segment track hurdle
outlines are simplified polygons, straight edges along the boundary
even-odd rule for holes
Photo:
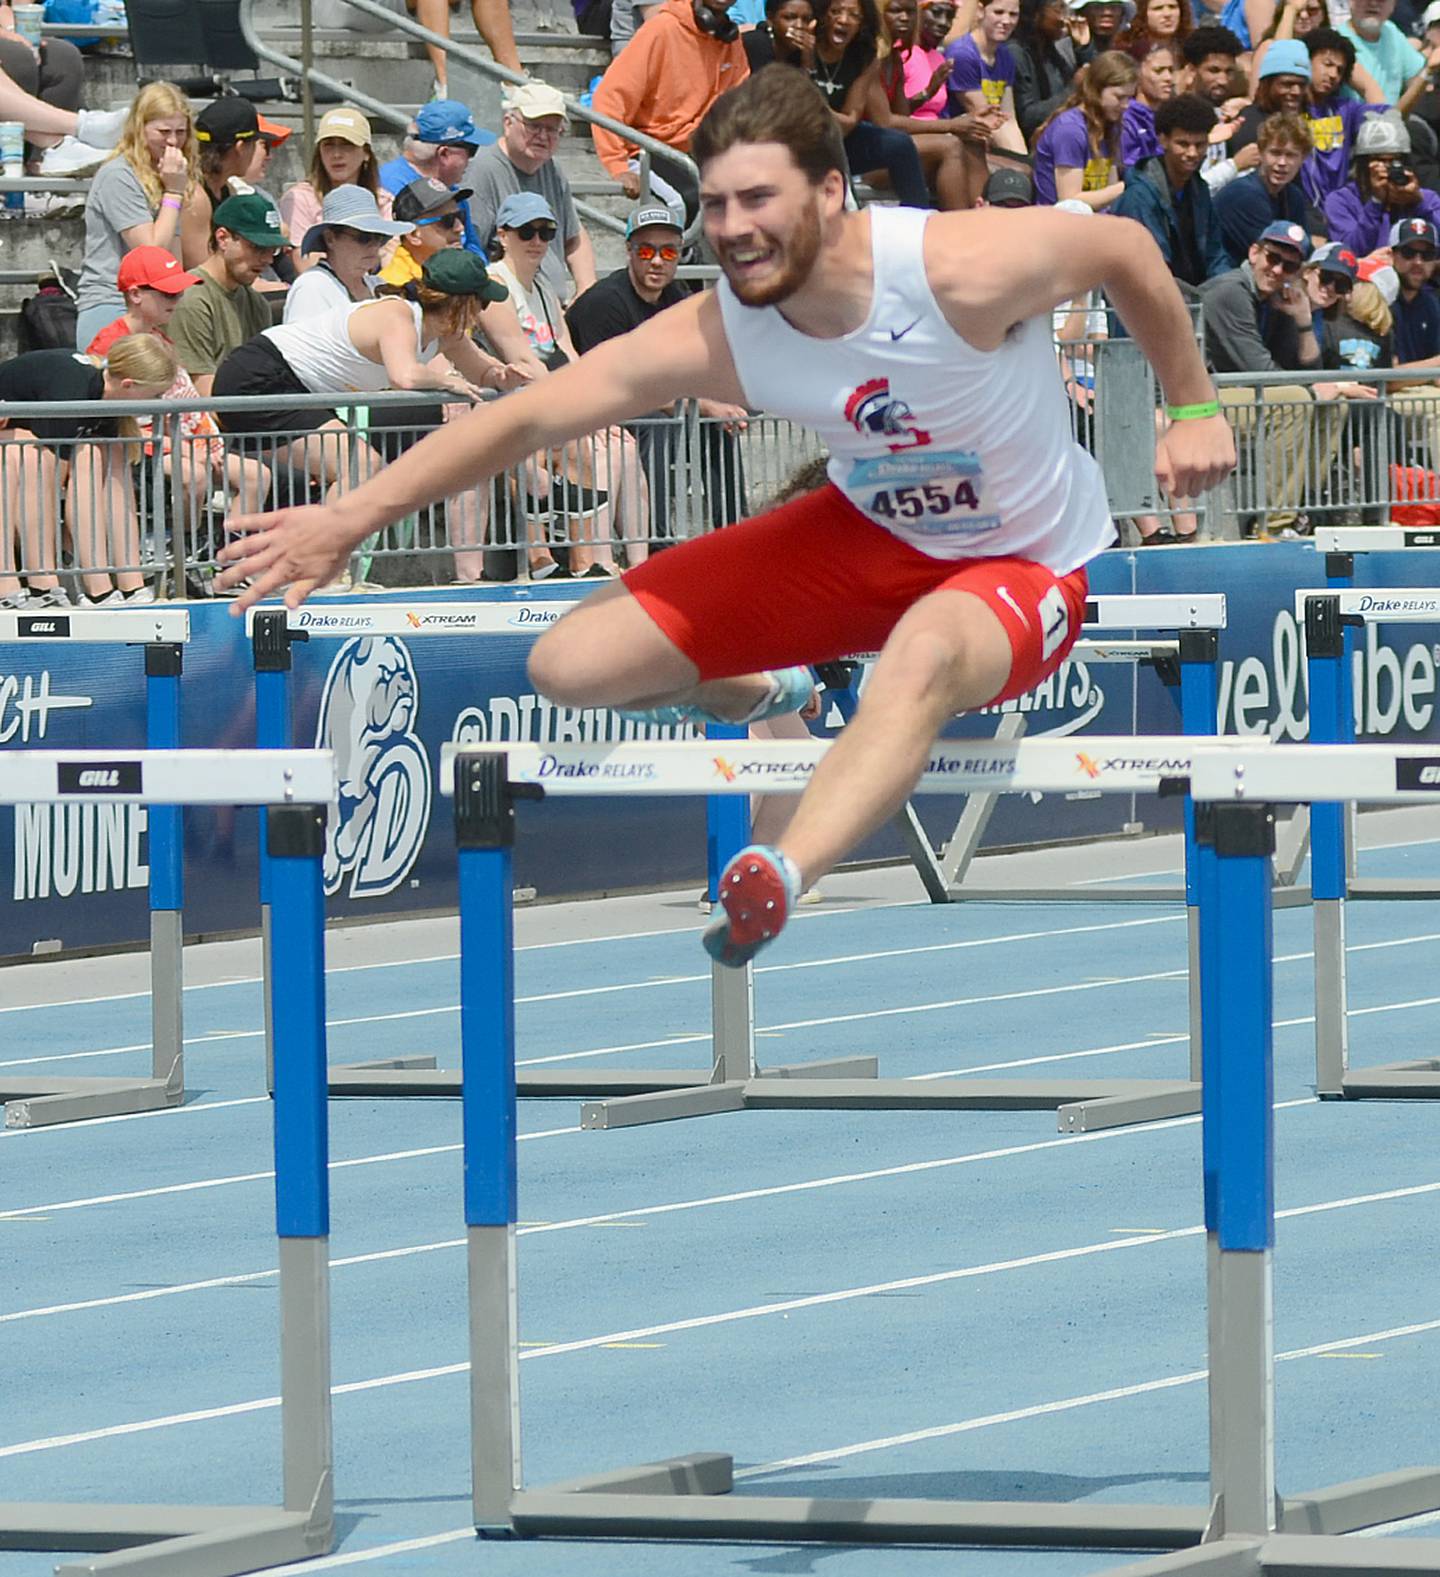
[[[1346,805],[1318,803],[1311,812],[1317,1094],[1330,1098],[1440,1099],[1440,1057],[1400,1062],[1351,1071],[1349,1060],[1346,902],[1359,884],[1350,872],[1352,841]],[[1299,592],[1296,597],[1305,632],[1310,700],[1310,739],[1317,744],[1354,745],[1354,719],[1348,631],[1383,622],[1440,623],[1440,591],[1400,589],[1388,591]],[[1369,883],[1365,897],[1440,897],[1432,882]],[[1440,776],[1440,756],[1433,747],[1427,756],[1407,762],[1418,787]]]
[[[0,803],[139,803],[156,808],[183,805],[266,806],[277,969],[269,984],[276,1038],[275,1163],[279,1277],[283,1498],[281,1506],[111,1505],[58,1502],[0,1503],[0,1550],[104,1552],[59,1564],[56,1577],[92,1577],[123,1572],[128,1577],[225,1577],[326,1553],[333,1545],[333,1463],[331,1413],[328,1136],[325,1079],[325,1006],[322,862],[326,806],[336,798],[336,767],[330,751],[21,751],[0,753]]]
[[[466,751],[452,757],[460,883],[465,1192],[470,1300],[473,1516],[481,1536],[1065,1547],[1173,1552],[1130,1569],[1130,1577],[1199,1572],[1216,1577],[1315,1577],[1340,1570],[1434,1575],[1435,1545],[1425,1539],[1346,1545],[1336,1536],[1440,1508],[1440,1467],[1393,1472],[1283,1500],[1276,1494],[1273,1331],[1274,1159],[1272,1068],[1272,911],[1273,803],[1315,794],[1410,801],[1439,797],[1397,789],[1398,762],[1427,756],[1408,748],[1283,746],[1192,741],[1189,780],[1215,857],[1202,882],[1201,967],[1204,985],[1204,1186],[1210,1362],[1210,1497],[1207,1506],[885,1500],[733,1495],[733,1458],[713,1451],[606,1472],[544,1489],[523,1488],[519,1442],[516,1129],[510,868],[516,800],[546,794],[747,792],[748,783],[716,790],[689,744]],[[1065,742],[976,745],[954,770],[927,772],[918,791],[968,792],[1002,777],[1017,791],[1061,792],[1074,778],[1073,750]],[[792,744],[733,746],[747,761],[788,761]],[[766,785],[777,792],[802,787],[805,773],[777,774]],[[1173,740],[1126,740],[1131,751],[1166,751]],[[1101,792],[1133,792],[1133,784],[1117,776]]]
[[[287,748],[293,739],[290,675],[293,666],[292,645],[313,640],[390,637],[410,639],[447,635],[534,635],[576,606],[576,601],[469,601],[449,603],[377,604],[367,607],[315,605],[299,609],[255,608],[246,614],[255,671],[257,745],[262,748]],[[519,1082],[523,1097],[625,1097],[657,1092],[683,1093],[699,1089],[702,1101],[709,1086],[734,1078],[873,1078],[878,1069],[875,1057],[860,1057],[760,1070],[755,1061],[752,1011],[748,992],[739,992],[731,971],[712,968],[714,1038],[711,1067],[690,1069],[528,1069]],[[328,1085],[332,1096],[419,1098],[459,1098],[461,1071],[437,1068],[429,1055],[403,1055],[331,1068]],[[270,963],[267,864],[261,856],[262,949],[267,979]],[[267,1088],[271,1081],[271,1027],[266,1019]]]
[[[1323,553],[1327,588],[1337,593],[1354,589],[1355,559],[1369,552],[1440,548],[1440,529],[1388,527],[1317,529],[1313,540],[1316,551]],[[1356,899],[1440,899],[1440,888],[1433,879],[1364,876],[1359,873],[1357,806],[1345,806],[1342,823],[1347,896]],[[1344,683],[1351,698],[1344,740],[1353,739],[1353,667],[1358,654],[1356,636],[1363,625],[1341,620],[1345,665]],[[1404,595],[1408,588],[1396,587],[1392,591]]]
[[[184,1097],[183,1032],[183,811],[179,805],[156,804],[148,811],[150,976],[152,1028],[151,1077],[0,1076],[0,1101],[5,1107],[5,1126],[19,1128],[151,1110],[180,1104]],[[169,749],[180,746],[180,683],[185,645],[190,640],[190,616],[184,608],[152,608],[0,613],[0,644],[41,645],[143,645],[146,689],[146,748]]]

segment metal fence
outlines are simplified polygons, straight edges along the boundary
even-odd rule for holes
[[[288,396],[264,402],[268,410],[297,412],[292,428],[258,434],[218,431],[217,423],[256,404],[241,398],[189,401],[184,412],[167,403],[8,404],[0,440],[0,601],[50,593],[58,581],[68,596],[98,598],[152,584],[157,595],[208,595],[217,557],[233,517],[266,508],[320,501],[361,483],[466,407],[440,407],[431,396],[385,392],[337,409],[334,396]],[[367,540],[351,560],[350,585],[416,585],[540,579],[556,573],[605,577],[657,550],[763,509],[820,450],[814,436],[782,419],[757,415],[734,421],[702,416],[696,403],[684,402],[675,411],[627,423],[538,455],[481,487],[430,506]],[[136,418],[140,434],[114,433],[115,418]],[[99,423],[113,430],[76,437],[73,430]],[[314,431],[314,412],[340,417]],[[59,419],[67,436],[57,437],[47,424]]]
[[[0,603],[14,606],[28,595],[102,598],[113,593],[205,596],[212,588],[216,558],[233,517],[267,507],[320,501],[364,481],[464,407],[442,408],[427,394],[371,394],[317,433],[304,413],[337,411],[333,395],[267,399],[266,409],[297,412],[292,429],[260,435],[219,432],[215,422],[255,404],[252,400],[210,398],[182,412],[169,403],[8,405],[0,435]],[[1121,527],[1197,516],[1202,539],[1298,534],[1317,525],[1440,521],[1440,381],[1407,371],[1222,376],[1215,381],[1238,440],[1239,466],[1227,484],[1202,500],[1162,498],[1153,477],[1159,399],[1152,373],[1132,340],[1083,336],[1059,344],[1078,440],[1097,456]],[[814,433],[764,413],[733,422],[703,415],[694,401],[537,455],[482,487],[427,507],[368,540],[350,562],[350,585],[437,585],[539,579],[558,573],[601,578],[664,548],[767,507],[822,455]],[[47,436],[46,423],[60,418],[68,432],[113,417],[140,419],[140,435]]]

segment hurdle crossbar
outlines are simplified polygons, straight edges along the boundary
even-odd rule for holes
[[[277,974],[266,986],[273,999],[278,1051],[274,1147],[276,1223],[279,1245],[280,1365],[283,1502],[279,1506],[123,1505],[59,1502],[0,1502],[0,1550],[100,1552],[57,1566],[59,1576],[226,1577],[325,1554],[333,1545],[333,1473],[330,1334],[328,1148],[325,1086],[323,848],[325,804],[336,796],[336,768],[330,751],[31,752],[0,752],[0,803],[98,801],[168,805],[268,805],[271,855],[277,892]]]
[[[708,1451],[540,1489],[524,1488],[520,1449],[513,928],[510,884],[516,798],[546,793],[647,794],[658,779],[675,792],[710,792],[690,745],[650,745],[652,776],[636,775],[639,757],[622,745],[624,772],[608,772],[585,747],[570,747],[542,774],[532,748],[468,750],[450,758],[460,870],[464,1176],[470,1293],[473,1516],[482,1536],[624,1537],[880,1544],[914,1543],[1147,1549],[1171,1552],[1135,1571],[1318,1577],[1321,1572],[1378,1570],[1373,1550],[1385,1551],[1384,1569],[1434,1577],[1434,1544],[1427,1540],[1358,1544],[1336,1535],[1440,1509],[1440,1467],[1393,1471],[1286,1500],[1276,1493],[1273,1318],[1274,1191],[1272,858],[1275,799],[1291,803],[1316,790],[1338,797],[1358,786],[1398,802],[1440,797],[1440,781],[1405,787],[1417,752],[1376,747],[1343,773],[1332,749],[1191,738],[1186,775],[1202,808],[1196,837],[1214,856],[1200,867],[1203,1127],[1211,1441],[1208,1503],[1198,1507],[878,1500],[733,1493],[733,1457]],[[1047,792],[1068,781],[1071,768],[1051,740],[973,747],[974,764],[931,774],[937,791],[964,792],[1008,759],[1007,781]],[[740,745],[737,759],[774,762],[774,780],[794,792],[809,774],[783,760],[790,745]],[[1170,759],[1178,741],[1168,738],[1118,740],[1136,759]],[[1132,775],[1119,769],[1095,778],[1099,792],[1131,792]],[[736,774],[718,792],[748,792]],[[575,773],[552,769],[568,759]]]
[[[752,969],[726,970],[716,965],[712,985],[713,1074],[682,1089],[593,1097],[582,1102],[581,1127],[602,1130],[746,1110],[1055,1110],[1059,1132],[1079,1132],[1189,1114],[1199,1110],[1199,1031],[1193,1029],[1190,1066],[1185,1079],[1002,1078],[888,1079],[878,1077],[878,1059],[870,1055],[761,1071],[755,1065],[756,1034]],[[624,793],[720,796],[800,792],[827,751],[827,741],[757,742],[738,740],[555,746],[511,745],[505,751],[511,787],[565,798]],[[1013,792],[1059,792],[1082,784],[1114,793],[1153,792],[1185,780],[1198,751],[1240,749],[1241,741],[1174,737],[1137,741],[1128,736],[1088,736],[1082,751],[1073,740],[1042,738],[1006,743],[941,740],[932,749],[916,793],[972,793],[1002,781]],[[457,761],[471,754],[469,747],[451,746],[442,750],[439,779],[442,794],[453,793]],[[1200,1006],[1192,990],[1191,1026],[1200,1024]],[[1190,926],[1191,960],[1198,946],[1198,929]]]
[[[50,1074],[0,1077],[0,1098],[7,1128],[32,1127],[181,1105],[185,1094],[183,1048],[183,816],[179,806],[156,805],[149,815],[149,948],[151,1011],[151,1069],[149,1077],[80,1078]],[[20,645],[142,645],[144,653],[146,696],[146,746],[151,749],[174,748],[180,744],[180,683],[185,645],[190,641],[190,617],[185,608],[159,606],[145,609],[86,609],[0,613],[0,641]]]

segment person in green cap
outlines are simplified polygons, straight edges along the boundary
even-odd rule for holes
[[[508,300],[506,287],[490,277],[482,259],[461,249],[449,249],[428,259],[419,279],[368,300],[344,304],[322,314],[267,328],[226,356],[212,382],[215,396],[257,396],[245,408],[218,414],[223,431],[272,439],[275,460],[302,471],[337,493],[351,473],[352,434],[348,422],[332,408],[276,409],[269,402],[275,395],[314,394],[345,396],[388,389],[430,390],[467,407],[488,389],[501,392],[531,380],[534,367],[503,363],[488,355],[471,338],[489,307]],[[372,427],[354,456],[362,480],[446,419],[440,404],[405,411],[401,428]],[[452,541],[475,547],[456,556],[461,579],[479,579],[486,490],[471,490],[447,502]]]
[[[277,209],[262,193],[231,196],[215,208],[212,250],[194,271],[200,283],[187,290],[171,322],[170,332],[181,359],[202,395],[211,395],[217,369],[229,354],[268,327],[273,319],[268,302],[253,286],[285,242]]]

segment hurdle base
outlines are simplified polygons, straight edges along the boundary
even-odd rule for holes
[[[169,1079],[154,1079],[57,1077],[48,1079],[31,1076],[0,1078],[0,1103],[4,1103],[6,1128],[30,1128],[89,1119],[153,1111],[180,1105],[185,1095],[178,1062]]]
[[[893,1079],[811,1076],[809,1070],[824,1065],[810,1064],[797,1069],[771,1070],[755,1079],[583,1104],[580,1127],[587,1130],[618,1128],[744,1110],[941,1110],[1060,1111],[1062,1133],[1189,1114],[1199,1110],[1199,1086],[1190,1083],[1140,1080]]]
[[[704,1069],[578,1069],[531,1070],[516,1077],[518,1098],[580,1098],[633,1097],[711,1089],[710,1074]],[[436,1070],[434,1058],[417,1056],[384,1059],[330,1068],[328,1089],[331,1097],[459,1098],[462,1092],[460,1070]],[[775,1080],[874,1079],[879,1071],[877,1058],[862,1056],[759,1069],[756,1078]]]
[[[1346,897],[1367,900],[1399,900],[1422,901],[1440,898],[1440,888],[1432,878],[1366,877],[1352,876],[1346,882]]]
[[[510,1502],[513,1531],[523,1537],[599,1537],[633,1539],[757,1540],[776,1543],[975,1545],[1048,1548],[1171,1549],[1195,1545],[1204,1534],[1205,1508],[1024,1502],[985,1502],[718,1495],[619,1493],[581,1494],[561,1489],[520,1490]]]
[[[1440,1059],[1422,1059],[1348,1071],[1341,1081],[1341,1097],[1350,1100],[1377,1099],[1399,1100],[1406,1099],[1440,1099]]]
[[[266,1507],[156,1505],[152,1506],[49,1503],[0,1503],[0,1550],[85,1553],[82,1559],[63,1562],[56,1567],[57,1577],[96,1577],[109,1573],[124,1573],[131,1577],[229,1577],[323,1554],[331,1546],[329,1537],[308,1512],[288,1512]]]
[[[1440,1509],[1440,1469],[1423,1468],[1391,1472],[1282,1500],[1278,1532],[1262,1539],[1250,1537],[1219,1538],[1196,1549],[1111,1569],[1101,1577],[1309,1577],[1336,1572],[1434,1574],[1440,1567],[1434,1540],[1406,1539],[1351,1541],[1340,1536]]]
[[[642,1494],[707,1495],[728,1494],[733,1488],[733,1459],[728,1453],[698,1452],[686,1456],[581,1477],[547,1486],[546,1494]]]

